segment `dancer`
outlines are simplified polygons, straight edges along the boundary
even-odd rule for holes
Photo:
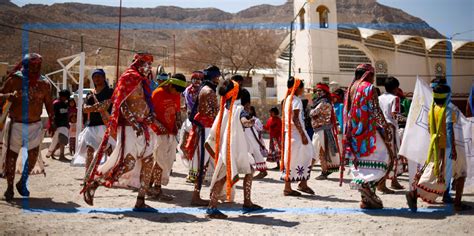
[[[419,197],[424,201],[430,203],[434,203],[437,197],[444,195],[447,190],[447,180],[448,168],[452,168],[450,171],[454,180],[453,183],[456,193],[454,201],[454,209],[457,211],[463,211],[472,209],[472,207],[462,203],[462,196],[467,175],[467,163],[464,155],[457,155],[455,141],[454,125],[457,119],[456,114],[452,106],[448,104],[451,90],[448,85],[441,83],[435,83],[433,89],[433,103],[428,115],[429,117],[428,125],[431,138],[428,155],[425,165],[416,174],[413,185],[413,190],[406,194],[407,202],[409,207],[413,212],[417,212],[417,198]]]
[[[313,103],[314,110],[313,108],[310,113],[311,119],[311,124],[314,130],[314,134],[312,142],[313,146],[314,146],[316,155],[319,156],[322,171],[320,176],[316,177],[317,180],[325,180],[330,174],[338,171],[340,167],[340,159],[337,133],[338,133],[336,116],[331,102],[329,86],[325,84],[319,83],[316,87],[316,92],[318,96]]]
[[[154,156],[155,162],[153,170],[152,185],[153,189],[149,192],[156,194],[151,197],[169,201],[173,199],[171,196],[165,195],[162,191],[162,185],[166,186],[168,184],[173,164],[176,158],[176,150],[177,144],[176,137],[179,127],[181,127],[180,99],[181,93],[185,90],[187,85],[185,76],[182,74],[176,74],[161,84],[153,93],[151,98],[156,114],[156,119],[165,127],[165,131],[158,131],[157,134],[154,145]]]
[[[22,147],[28,149],[26,164],[24,165],[21,178],[16,185],[19,195],[27,197],[30,195],[27,185],[29,175],[37,162],[41,141],[42,143],[43,131],[41,117],[43,106],[44,105],[48,114],[50,122],[53,123],[54,115],[51,93],[51,85],[41,74],[42,57],[38,54],[34,53],[26,54],[21,62],[14,69],[14,73],[9,75],[4,85],[0,90],[0,97],[5,98],[12,104],[8,112],[9,120],[5,125],[3,141],[2,156],[0,163],[0,176],[6,176],[8,187],[4,194],[6,202],[13,201],[14,193],[13,186],[18,155]],[[55,128],[53,124],[50,128],[50,132],[54,132]],[[28,135],[23,135],[26,129]],[[28,109],[24,109],[25,104]]]
[[[84,124],[85,122],[85,127],[78,137],[78,151],[74,156],[72,163],[73,166],[86,166],[85,170],[86,172],[92,161],[95,152],[97,151],[104,136],[106,128],[112,107],[111,106],[111,98],[114,91],[108,84],[105,71],[101,69],[95,69],[91,75],[94,86],[94,90],[90,92],[86,95],[85,103],[82,110],[85,115]],[[110,137],[106,150],[108,150],[107,154],[111,155],[111,150],[113,150],[116,143],[114,139]]]
[[[313,147],[309,142],[310,138],[304,129],[303,112],[303,104],[300,97],[304,95],[304,84],[301,80],[291,77],[288,81],[287,85],[288,89],[287,93],[283,102],[283,107],[284,111],[282,119],[282,129],[284,132],[282,140],[284,140],[282,153],[281,168],[282,173],[281,180],[285,181],[284,196],[301,196],[300,192],[292,190],[291,185],[292,182],[300,182],[297,189],[302,192],[314,195],[314,191],[307,185],[307,181],[310,177],[314,155],[314,151]]]
[[[193,155],[189,156],[186,155],[186,144],[189,137],[190,132],[193,126],[190,119],[194,105],[197,101],[203,79],[204,79],[204,75],[202,71],[194,71],[191,76],[191,84],[187,87],[183,93],[184,99],[184,104],[186,109],[187,117],[184,121],[181,128],[179,138],[179,152],[188,169],[191,167],[193,160]],[[190,183],[194,183],[196,179],[194,175],[190,175],[188,171],[188,175],[186,178],[186,182]]]
[[[212,127],[211,134],[206,142],[209,146],[208,150],[214,158],[217,164],[216,169],[213,175],[211,186],[211,199],[206,213],[209,218],[215,218],[222,219],[228,217],[217,209],[218,198],[225,184],[226,190],[227,201],[231,196],[231,190],[233,186],[238,180],[238,174],[244,174],[244,200],[243,209],[244,213],[248,213],[262,209],[262,207],[252,203],[251,198],[251,188],[253,175],[255,164],[255,160],[249,156],[249,148],[243,128],[251,128],[254,124],[254,120],[250,120],[245,117],[249,113],[245,112],[238,93],[242,96],[237,82],[230,80],[226,80],[218,92],[221,98],[219,114]],[[251,100],[250,96],[246,99]]]
[[[92,205],[95,191],[100,185],[107,187],[111,187],[115,185],[138,188],[138,194],[133,211],[156,211],[145,203],[145,195],[151,190],[149,189],[154,161],[153,158],[153,137],[152,130],[155,132],[166,132],[166,128],[156,121],[151,101],[150,80],[147,78],[151,71],[151,65],[153,62],[153,55],[145,53],[137,53],[131,65],[121,76],[112,97],[112,111],[104,137],[88,169],[86,176],[85,186],[81,192],[84,194],[84,199],[87,204]],[[110,136],[117,137],[117,145],[110,157],[104,164],[99,166],[99,163],[107,147]]]
[[[204,70],[204,78],[203,83],[199,92],[198,99],[195,103],[192,110],[193,110],[189,118],[193,125],[188,138],[185,149],[187,157],[192,159],[189,176],[195,176],[194,189],[191,204],[193,206],[207,206],[209,202],[201,198],[200,193],[206,172],[209,165],[213,165],[213,160],[210,161],[210,156],[205,150],[204,146],[205,140],[209,134],[210,130],[219,110],[217,99],[216,89],[221,75],[219,68],[215,66],[210,66]]]
[[[260,173],[253,177],[255,179],[263,179],[268,175],[266,163],[264,158],[268,156],[268,152],[264,144],[264,141],[262,137],[263,128],[263,124],[257,116],[256,109],[254,106],[251,106],[251,97],[249,92],[246,96],[248,96],[248,99],[242,95],[242,104],[245,108],[245,112],[249,113],[248,119],[254,119],[254,125],[249,128],[245,128],[245,133],[248,137],[249,145],[252,148],[251,153],[255,159],[256,163],[256,168]]]
[[[400,146],[401,137],[398,136],[399,124],[398,126],[399,121],[401,122],[406,121],[406,118],[401,116],[400,98],[396,94],[399,89],[399,81],[394,77],[388,77],[384,84],[386,92],[378,97],[379,101],[379,105],[383,113],[385,118],[389,125],[394,135],[392,146],[392,152],[397,154]],[[388,172],[392,175],[386,177],[391,178],[391,188],[398,190],[404,189],[404,187],[399,184],[398,179],[398,174],[403,171],[402,162],[401,158],[397,155],[396,159],[391,164],[394,168]],[[393,194],[394,191],[386,187],[386,178],[385,178],[377,185],[377,190],[387,194]]]
[[[59,98],[53,101],[53,107],[55,115],[54,124],[56,128],[56,132],[55,132],[47,154],[46,153],[46,158],[54,157],[55,152],[60,149],[59,160],[64,161],[69,161],[65,158],[64,151],[65,147],[69,141],[69,106],[70,92],[67,90],[61,90],[59,93]]]
[[[358,66],[355,72],[355,77],[348,89],[345,101],[344,133],[344,146],[347,154],[352,160],[350,165],[353,178],[350,186],[354,189],[358,189],[361,194],[361,198],[360,207],[364,209],[378,209],[383,208],[383,204],[380,198],[376,194],[373,188],[384,178],[390,168],[388,166],[393,155],[389,155],[390,151],[387,145],[391,143],[392,132],[381,111],[375,89],[373,85],[374,79],[374,68],[368,64],[363,64]],[[378,127],[384,128],[380,134],[378,131]]]

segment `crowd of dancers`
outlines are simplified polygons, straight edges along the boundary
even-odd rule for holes
[[[64,158],[64,149],[70,137],[75,137],[73,126],[77,112],[84,113],[84,129],[77,135],[78,147],[72,142],[73,165],[85,166],[85,174],[81,192],[87,204],[93,205],[95,193],[100,186],[129,188],[138,190],[134,211],[156,211],[144,202],[147,197],[173,202],[173,197],[164,193],[162,187],[169,183],[173,165],[178,156],[190,168],[186,181],[194,183],[191,206],[207,207],[207,216],[211,218],[227,218],[218,208],[219,201],[234,201],[235,185],[243,176],[243,213],[249,213],[264,209],[252,201],[252,181],[267,177],[267,162],[275,162],[281,173],[283,196],[315,195],[315,191],[307,185],[314,166],[319,161],[322,173],[315,179],[324,180],[331,174],[339,172],[340,186],[347,165],[352,176],[351,188],[360,191],[360,209],[382,209],[384,204],[376,194],[376,189],[385,193],[394,193],[386,185],[386,180],[391,179],[391,189],[403,189],[396,177],[407,171],[407,160],[398,154],[404,123],[409,109],[407,100],[399,88],[399,81],[392,76],[386,80],[383,95],[374,85],[374,68],[368,64],[358,65],[354,78],[346,90],[338,89],[332,93],[328,84],[320,83],[315,86],[313,97],[306,99],[304,82],[291,76],[287,82],[287,91],[280,105],[269,109],[270,117],[265,125],[257,118],[250,94],[242,85],[244,78],[238,74],[224,79],[219,68],[214,65],[192,73],[190,82],[181,74],[152,74],[153,55],[145,53],[137,53],[128,69],[119,78],[114,89],[109,86],[105,72],[100,69],[94,70],[91,76],[95,88],[86,96],[83,108],[76,109],[68,91],[60,91],[58,100],[52,101],[51,86],[41,74],[42,56],[33,53],[26,56],[9,75],[0,93],[3,102],[10,105],[3,109],[3,113],[8,115],[3,131],[3,143],[0,174],[7,179],[7,189],[4,195],[6,202],[13,199],[15,170],[20,149],[26,147],[28,157],[15,188],[21,196],[30,196],[26,183],[37,162],[44,134],[41,119],[43,104],[50,119],[48,130],[54,137],[46,157],[52,157],[59,148],[60,158]],[[418,198],[431,203],[440,195],[446,204],[452,203],[457,211],[471,209],[461,201],[466,175],[466,158],[455,153],[453,121],[457,118],[451,114],[454,107],[448,104],[451,91],[444,79],[434,79],[431,84],[434,99],[429,114],[430,146],[426,164],[419,169],[406,197],[409,208],[416,212]],[[209,178],[211,193],[209,199],[201,195],[203,185]],[[447,168],[452,168],[454,183],[446,181]],[[262,137],[264,131],[268,132],[270,141],[268,149]],[[457,191],[454,200],[449,196],[450,186]],[[448,157],[454,164],[446,165]],[[469,102],[472,111],[472,97]]]

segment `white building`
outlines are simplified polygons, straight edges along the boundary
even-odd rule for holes
[[[303,80],[307,88],[311,88],[319,82],[336,82],[342,86],[348,86],[353,78],[355,67],[362,63],[371,63],[376,69],[377,85],[383,89],[384,78],[391,76],[397,77],[401,83],[401,88],[406,93],[412,93],[417,76],[427,81],[439,76],[452,75],[452,86],[455,99],[465,99],[470,91],[474,76],[474,42],[459,41],[442,39],[432,39],[407,35],[394,35],[384,31],[342,25],[338,23],[337,15],[336,0],[315,0],[311,3],[305,4],[306,0],[294,0],[294,9],[296,21],[293,37],[292,75]],[[286,82],[288,77],[289,47],[290,36],[289,34],[280,47],[283,52],[277,60],[277,76],[278,100],[282,99],[286,90]]]

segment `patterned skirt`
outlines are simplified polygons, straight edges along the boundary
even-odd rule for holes
[[[269,150],[266,162],[279,162],[281,159],[281,138],[279,137],[273,137],[271,138],[270,139]]]

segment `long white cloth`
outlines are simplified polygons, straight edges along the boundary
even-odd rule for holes
[[[251,155],[249,155],[249,148],[241,121],[240,120],[240,115],[244,108],[240,103],[240,100],[236,100],[233,106],[233,111],[230,126],[228,126],[229,110],[225,109],[219,112],[224,112],[223,115],[220,138],[220,143],[219,158],[216,166],[216,170],[213,175],[211,183],[211,189],[218,180],[220,180],[226,176],[227,160],[227,154],[228,148],[226,144],[228,139],[227,135],[230,131],[230,149],[231,177],[233,178],[240,174],[250,174],[254,172],[252,166],[255,166],[255,161]],[[217,118],[214,122],[208,139],[215,139],[215,135],[217,130]]]
[[[71,162],[71,166],[81,166],[81,167],[85,166],[87,155],[87,147],[89,146],[93,148],[95,152],[94,155],[95,155],[105,134],[106,127],[104,124],[99,126],[88,126],[79,134],[78,139],[78,143],[79,143],[76,154],[74,156]],[[107,148],[111,147],[113,150],[115,148],[116,142],[113,138],[109,138],[108,144],[109,146]],[[106,159],[105,154],[101,161],[101,165]]]
[[[423,165],[427,159],[430,141],[430,137],[428,123],[429,118],[428,115],[433,101],[432,92],[428,84],[420,79],[417,79],[412,102],[409,113],[399,153],[409,159],[410,179],[410,187],[412,185],[417,165]],[[467,164],[467,175],[466,186],[474,186],[474,142],[473,144],[474,130],[473,128],[474,122],[472,118],[468,119],[462,114],[456,106],[449,104],[457,118],[454,127],[456,148],[458,160],[464,158]],[[447,176],[449,179],[452,174],[448,172]]]
[[[125,143],[122,142],[122,131],[123,127],[119,127],[117,131],[117,144],[114,150],[111,155],[106,161],[106,162],[98,167],[98,172],[101,174],[105,174],[113,169],[118,163],[120,159],[121,152],[121,148],[124,148],[123,152],[125,160],[128,155],[133,156],[133,161],[135,164],[132,170],[120,176],[118,180],[113,186],[120,187],[125,187],[140,188],[141,186],[140,180],[141,164],[141,159],[144,157],[151,157],[153,154],[153,145],[156,135],[150,135],[150,139],[147,146],[144,134],[137,137],[136,133],[131,126],[125,126]]]
[[[255,136],[256,134],[257,136],[255,129],[254,130],[255,134],[251,132],[253,128],[245,128],[245,132],[244,130],[248,144],[249,150],[249,154],[253,157],[255,165],[254,164],[253,168],[258,170],[259,171],[264,171],[267,169],[265,160],[260,150],[261,149],[260,145]]]
[[[289,181],[293,182],[298,181],[305,180],[309,180],[312,167],[312,160],[317,158],[314,152],[314,147],[310,142],[310,138],[303,128],[303,131],[308,141],[308,144],[304,145],[301,136],[296,127],[292,118],[290,122],[292,127],[291,140],[289,138],[288,132],[289,128],[288,123],[288,116],[289,118],[288,110],[290,107],[293,111],[298,109],[300,112],[298,118],[301,126],[304,127],[304,123],[303,119],[304,115],[303,104],[300,98],[296,96],[294,96],[292,104],[285,102],[284,113],[285,111],[285,127],[284,150],[282,157],[284,160],[284,170],[281,176],[281,180],[286,180],[286,173],[289,159],[288,154],[288,148],[291,144],[291,157],[289,177]],[[289,102],[290,95],[285,99]]]
[[[18,173],[21,173],[23,165],[27,160],[27,156],[26,149],[29,150],[39,147],[43,139],[44,134],[44,130],[42,128],[42,122],[40,121],[33,123],[28,124],[18,123],[13,123],[8,119],[6,123],[5,128],[3,131],[3,139],[2,152],[0,158],[0,176],[3,176],[5,173],[5,169],[7,149],[9,147],[10,150],[18,154],[23,153],[17,158],[17,162],[16,164]],[[44,169],[43,160],[41,159],[41,155],[39,155],[35,166],[31,174],[40,174],[44,173]],[[27,138],[28,145],[26,148],[23,141],[24,136]],[[8,140],[9,132],[11,132],[11,136]],[[26,131],[26,136],[23,135],[23,131]]]
[[[59,135],[63,135],[67,137],[65,138],[69,138],[69,129],[66,127],[58,127],[53,136],[51,144],[48,150],[48,154],[46,155],[53,155],[53,150],[55,149],[59,142]]]
[[[161,185],[166,186],[169,182],[171,172],[174,162],[176,158],[176,151],[177,143],[175,135],[158,135],[155,137],[154,154],[154,158],[155,162],[159,165],[162,170]]]

